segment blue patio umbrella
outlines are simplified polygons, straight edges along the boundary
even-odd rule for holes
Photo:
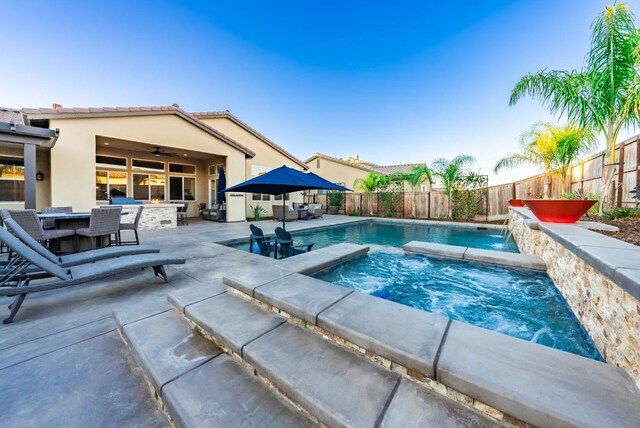
[[[218,168],[218,178],[216,188],[217,197],[216,198],[216,203],[222,205],[225,200],[224,193],[226,186],[226,180],[224,168],[220,165]]]
[[[306,173],[283,165],[283,166],[226,189],[223,191],[227,192],[231,191],[247,193],[261,193],[273,195],[282,195],[283,207],[285,207],[284,194],[300,191],[319,189],[323,190],[346,191],[351,191],[348,188],[331,182],[313,173]],[[286,223],[283,220],[283,229]]]

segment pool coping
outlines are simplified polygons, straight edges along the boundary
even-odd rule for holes
[[[445,258],[497,265],[513,268],[532,270],[546,272],[547,266],[543,259],[539,257],[520,253],[513,253],[468,247],[419,241],[411,241],[401,247],[405,252]]]
[[[588,228],[593,225],[567,224],[542,222],[527,208],[521,208],[509,207],[512,211],[524,219],[525,224],[531,229],[538,230],[550,237],[611,281],[640,301],[640,247],[593,231]]]

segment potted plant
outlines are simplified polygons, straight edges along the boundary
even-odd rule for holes
[[[598,201],[590,199],[528,199],[523,201],[526,205],[540,221],[556,223],[574,223],[580,219]]]
[[[344,201],[344,193],[340,191],[327,192],[328,202],[328,206],[329,204],[328,210],[329,214],[333,214],[333,215],[337,214],[339,209]]]

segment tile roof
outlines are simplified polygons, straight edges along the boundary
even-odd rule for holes
[[[304,162],[293,155],[244,122],[227,110],[223,111],[195,112],[190,114],[199,119],[216,118],[227,118],[259,139],[296,163],[306,169],[308,169],[307,165]]]
[[[10,108],[6,108],[0,107],[0,122],[4,122],[18,124],[22,125],[26,124],[25,122],[23,113],[19,110]]]
[[[416,166],[423,166],[427,164],[423,162],[421,163],[402,164],[396,165],[377,166],[374,168],[382,173],[386,174],[403,173],[408,173],[412,172],[412,168]]]
[[[372,172],[377,172],[373,167],[363,164],[359,164],[347,161],[340,158],[335,157],[327,155],[318,152],[304,162],[307,164],[317,158],[325,159],[337,163],[345,165],[350,167],[367,171]]]
[[[105,107],[93,108],[95,107],[83,108],[76,107],[70,108],[23,108],[21,112],[28,116],[34,116],[40,118],[52,118],[56,117],[73,118],[100,117],[136,115],[165,114],[175,114],[242,152],[251,157],[255,156],[256,153],[212,127],[199,120],[194,116],[186,112],[177,106],[171,105],[172,106],[126,107]]]
[[[325,159],[351,167],[371,172],[375,172],[386,175],[397,173],[406,173],[410,172],[414,166],[422,166],[427,164],[423,162],[419,163],[388,165],[384,166],[362,161],[359,163],[350,162],[343,159],[334,157],[320,153],[317,153],[305,161],[306,164],[318,158]]]

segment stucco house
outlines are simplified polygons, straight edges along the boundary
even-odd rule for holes
[[[71,206],[78,211],[85,211],[98,205],[108,203],[108,194],[116,193],[147,202],[190,202],[189,215],[197,215],[199,203],[212,204],[216,198],[216,184],[219,168],[224,168],[227,185],[231,186],[284,164],[305,170],[305,164],[227,112],[189,114],[177,106],[109,108],[63,108],[55,104],[53,108],[0,109],[0,115],[5,111],[18,112],[24,124],[34,128],[59,131],[54,145],[44,145],[38,148],[35,154],[37,175],[35,208],[39,210],[46,206]],[[24,181],[25,159],[21,148],[0,145],[0,171],[8,171],[0,175],[0,205],[5,208],[24,208]],[[249,206],[259,203],[267,208],[269,215],[273,198],[262,195],[226,194],[227,221],[245,221]],[[291,195],[295,201],[299,195]]]
[[[388,175],[399,173],[410,173],[414,166],[425,165],[425,163],[416,163],[393,165],[380,165],[362,160],[357,156],[344,159],[333,157],[320,153],[316,153],[304,162],[311,172],[313,172],[332,182],[339,183],[353,189],[355,179],[364,178],[370,173],[374,172],[379,174]],[[431,187],[431,183],[425,181],[420,187],[419,191],[429,191]],[[409,185],[405,183],[404,188],[405,192],[409,192],[413,191]]]

